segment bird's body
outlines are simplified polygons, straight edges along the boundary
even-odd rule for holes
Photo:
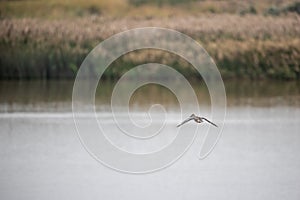
[[[201,123],[205,121],[211,124],[216,127],[218,127],[217,125],[207,119],[203,117],[195,116],[197,115],[193,114],[192,115],[181,123],[176,126],[179,127],[184,124],[192,120],[193,120],[197,123]]]

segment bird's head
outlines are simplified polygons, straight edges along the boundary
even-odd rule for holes
[[[190,115],[190,117],[195,117],[195,114],[191,114],[193,115]]]

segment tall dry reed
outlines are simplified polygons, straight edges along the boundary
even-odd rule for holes
[[[149,26],[154,26],[175,29],[188,35],[200,42],[207,50],[218,65],[224,77],[231,77],[242,76],[254,78],[266,78],[299,79],[300,43],[300,17],[296,15],[289,15],[282,17],[275,17],[255,15],[242,16],[222,14],[198,17],[192,16],[166,18],[162,20],[158,19],[143,19],[127,18],[119,19],[100,17],[87,17],[73,20],[69,19],[63,20],[21,19],[0,19],[0,79],[21,78],[73,78],[85,56],[99,43],[113,34],[133,28]],[[183,65],[189,65],[180,61],[176,56],[172,56],[159,52],[144,52],[140,51],[123,57],[114,63],[116,68],[108,70],[106,75],[113,78],[120,75],[125,70],[140,62],[149,60],[149,53],[153,61],[169,63],[188,75],[193,77],[193,70]]]

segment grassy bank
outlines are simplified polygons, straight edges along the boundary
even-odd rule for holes
[[[101,41],[118,32],[138,27],[155,26],[175,29],[192,37],[202,44],[216,62],[224,78],[243,76],[253,78],[300,79],[300,73],[299,69],[300,63],[300,17],[295,14],[279,17],[256,15],[247,15],[242,17],[228,14],[215,15],[172,17],[164,19],[155,18],[151,19],[138,19],[130,17],[124,18],[114,18],[94,16],[81,18],[59,20],[37,19],[1,19],[0,24],[0,79],[20,79],[43,78],[47,79],[64,78],[73,78],[86,55]],[[146,62],[160,62],[171,65],[189,76],[195,76],[194,71],[184,62],[179,61],[175,56],[164,53],[152,51],[139,51],[123,57],[115,62],[105,75],[109,77],[117,77],[134,65]]]
[[[243,1],[235,0],[220,1],[216,0],[153,0],[117,0],[113,1],[91,0],[74,0],[70,1],[48,0],[18,0],[16,1],[0,1],[0,79],[55,79],[74,78],[79,67],[86,55],[99,43],[114,34],[133,28],[151,26],[170,28],[184,33],[201,43],[216,62],[224,78],[244,77],[256,79],[270,78],[283,79],[300,79],[300,3],[293,0],[267,0],[257,1],[247,0]],[[178,57],[165,52],[150,50],[133,52],[120,58],[105,73],[106,78],[117,78],[130,68],[141,63],[152,62],[157,62],[171,65],[186,76],[197,77],[197,74],[189,64]]]

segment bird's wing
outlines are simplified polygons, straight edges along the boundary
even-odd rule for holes
[[[202,119],[216,127],[219,127],[217,125],[207,119],[203,117],[200,118]]]
[[[189,121],[194,119],[194,117],[190,117],[188,118],[176,126],[179,127],[184,124],[188,122],[189,122]]]

